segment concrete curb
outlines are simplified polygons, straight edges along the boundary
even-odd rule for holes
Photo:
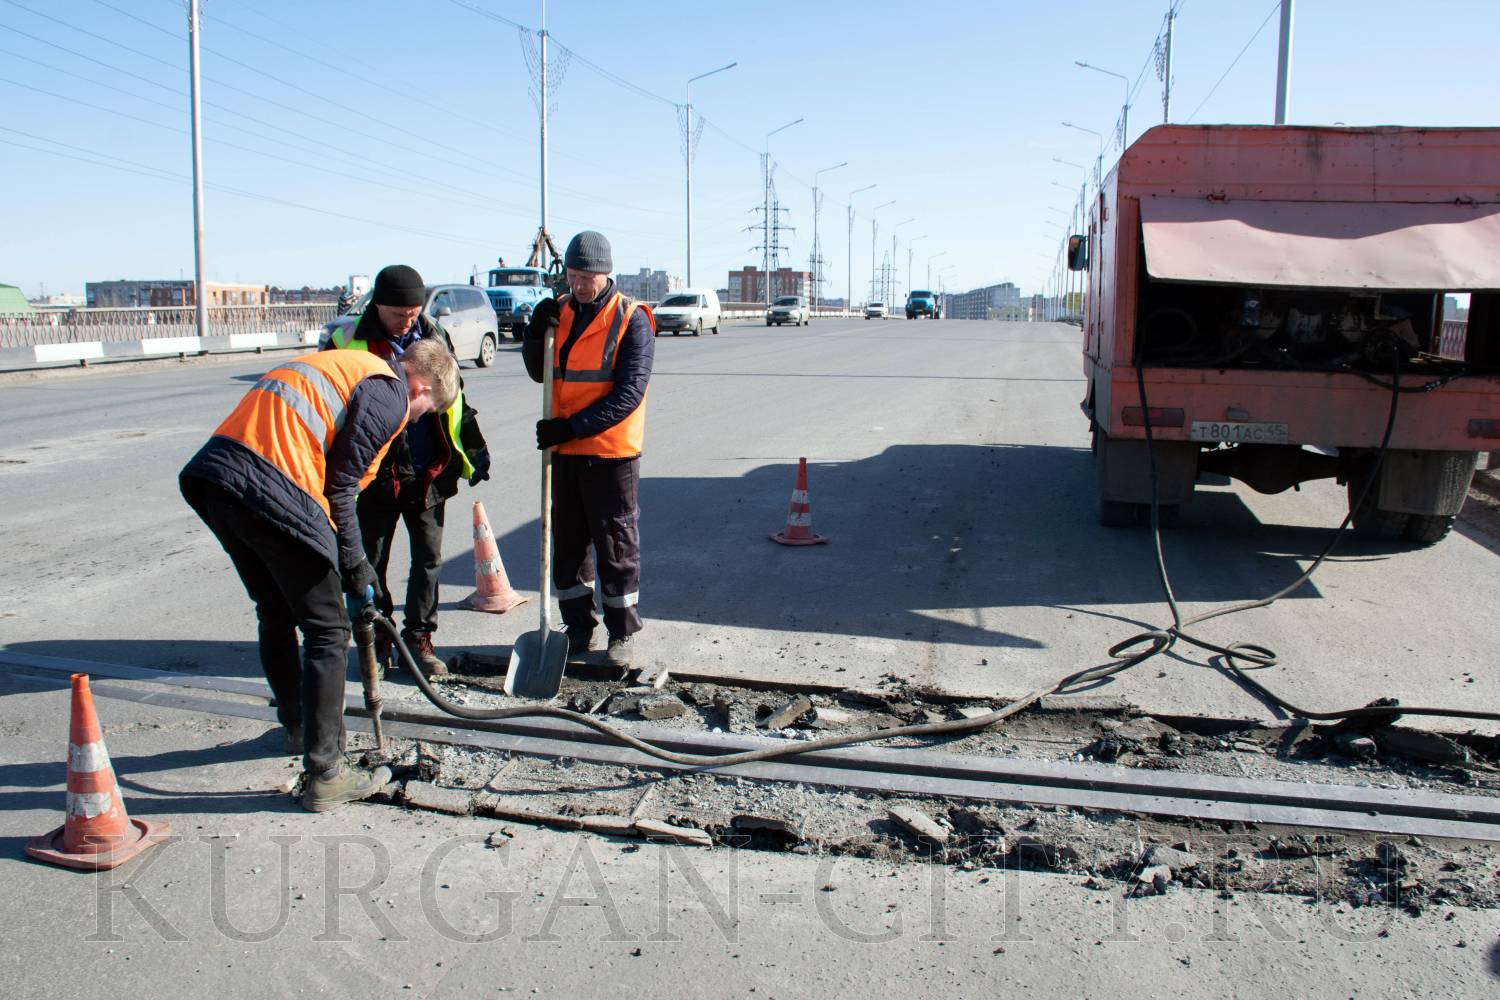
[[[225,353],[255,352],[266,350],[316,347],[322,328],[294,332],[256,332],[204,337],[192,336],[169,336],[127,341],[82,341],[33,345],[24,347],[0,348],[0,370],[19,370],[74,365],[85,366],[94,361],[106,362]]]

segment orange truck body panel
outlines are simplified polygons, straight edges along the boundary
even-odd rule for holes
[[[1328,128],[1169,125],[1152,128],[1128,148],[1107,178],[1089,217],[1089,291],[1084,314],[1084,369],[1091,388],[1083,407],[1109,438],[1144,438],[1144,428],[1123,425],[1122,410],[1139,405],[1134,355],[1142,249],[1141,200],[1150,198],[1361,203],[1394,202],[1500,206],[1500,129]],[[1183,427],[1152,427],[1157,439],[1187,441],[1193,420],[1241,420],[1287,424],[1290,443],[1335,447],[1374,447],[1380,443],[1390,403],[1389,390],[1349,373],[1262,369],[1155,367],[1144,368],[1150,406],[1185,410]],[[1500,419],[1500,376],[1460,378],[1431,393],[1403,395],[1391,447],[1426,450],[1487,451],[1500,446],[1500,441],[1470,436],[1471,419]]]

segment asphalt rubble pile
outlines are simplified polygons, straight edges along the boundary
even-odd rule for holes
[[[973,872],[1031,870],[1075,874],[1084,888],[1120,891],[1129,898],[1197,888],[1228,898],[1245,891],[1294,894],[1359,906],[1389,905],[1416,916],[1430,906],[1500,907],[1500,849],[1470,842],[1389,841],[1362,834],[1316,832],[1042,806],[876,794],[853,789],[522,756],[438,743],[414,743],[389,758],[396,778],[377,798],[391,805],[588,832],[611,838],[942,864]],[[943,740],[892,740],[882,746],[935,746],[951,751],[1098,761],[1128,766],[1406,787],[1463,787],[1465,794],[1495,793],[1500,745],[1494,737],[1438,734],[1396,726],[1321,725],[1146,717],[1112,699],[1063,697],[1009,719],[995,730]],[[558,703],[621,726],[737,733],[795,739],[984,715],[997,706],[924,691],[892,680],[880,689],[808,692],[752,689],[699,681],[642,683],[568,678]],[[468,698],[485,704],[515,704],[483,690],[496,681],[482,678]],[[514,826],[500,826],[490,835],[499,841],[517,835]],[[461,671],[453,680],[473,684]]]

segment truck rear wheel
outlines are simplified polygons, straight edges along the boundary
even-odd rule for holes
[[[1348,504],[1353,513],[1351,528],[1355,536],[1367,540],[1390,541],[1400,540],[1407,529],[1412,516],[1405,513],[1381,509],[1376,505],[1379,483],[1373,484],[1365,496],[1363,503],[1356,504],[1359,498],[1359,491],[1364,487],[1364,477],[1356,477],[1347,483]]]
[[[1403,536],[1405,540],[1422,545],[1429,545],[1437,543],[1447,536],[1457,519],[1454,515],[1410,515]]]

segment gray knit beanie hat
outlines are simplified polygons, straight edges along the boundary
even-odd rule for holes
[[[596,231],[583,231],[574,236],[567,246],[564,257],[564,263],[567,268],[592,273],[609,273],[613,271],[612,253],[610,243],[604,235]]]

